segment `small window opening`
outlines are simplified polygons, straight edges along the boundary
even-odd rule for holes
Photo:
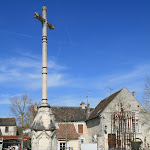
[[[8,133],[9,129],[9,127],[7,125],[5,128],[5,133]]]

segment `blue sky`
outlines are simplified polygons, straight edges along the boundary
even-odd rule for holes
[[[114,92],[125,87],[131,92],[136,91],[137,98],[141,103],[142,99],[144,86],[146,75],[150,75],[150,8],[150,0],[91,0],[57,0],[53,1],[47,0],[38,0],[34,1],[28,0],[24,1],[16,0],[6,0],[0,2],[0,47],[0,117],[9,117],[9,99],[14,96],[26,93],[32,98],[34,102],[41,102],[41,82],[42,77],[41,73],[42,37],[42,25],[38,20],[33,18],[34,11],[41,13],[41,7],[46,5],[48,9],[47,16],[49,22],[55,25],[55,29],[52,31],[48,29],[48,101],[51,106],[78,106],[89,94],[89,102],[91,107],[95,107],[103,98],[109,96],[110,92],[108,87],[112,88]]]

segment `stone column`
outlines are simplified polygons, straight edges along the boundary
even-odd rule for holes
[[[42,15],[43,19],[45,19],[44,23],[43,21],[42,37],[42,104],[47,104],[47,8],[48,7],[44,6],[42,8]]]
[[[34,17],[41,21],[43,26],[42,33],[42,104],[39,106],[38,111],[36,117],[35,117],[31,127],[32,131],[32,137],[31,142],[32,146],[32,150],[57,150],[57,138],[56,131],[57,127],[56,125],[54,116],[51,111],[50,106],[47,102],[47,26],[48,26],[53,29],[54,27],[54,26],[47,22],[47,10],[46,6],[43,6],[42,9],[42,17],[37,13],[34,14]]]

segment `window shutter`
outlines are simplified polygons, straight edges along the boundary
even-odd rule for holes
[[[78,126],[78,133],[83,133],[83,125],[81,124],[79,125]]]

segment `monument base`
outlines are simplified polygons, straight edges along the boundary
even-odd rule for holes
[[[35,150],[57,150],[57,140],[56,131],[46,131],[42,130],[44,131],[36,131],[38,132],[32,131],[33,136],[32,134],[32,140],[31,138],[32,142],[31,140],[32,148],[30,149]]]
[[[34,120],[31,128],[32,130],[32,138],[31,140],[32,150],[57,150],[57,138],[56,129],[58,129],[57,125],[56,124],[54,119],[54,115],[52,113],[49,105],[47,104],[41,104],[39,107],[38,112]]]

